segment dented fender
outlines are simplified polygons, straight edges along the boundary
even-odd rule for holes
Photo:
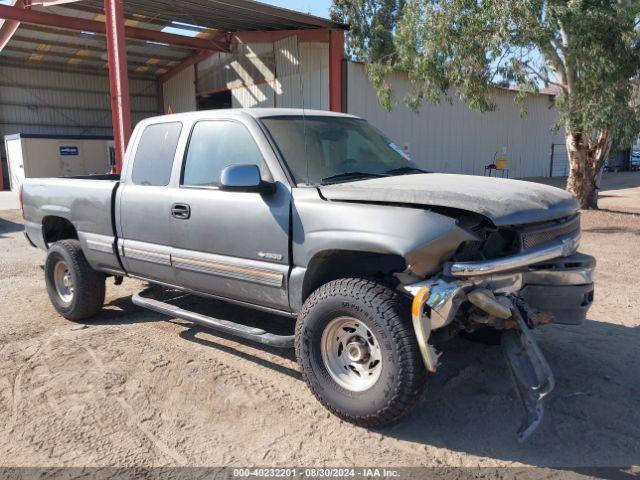
[[[310,188],[293,189],[292,242],[294,266],[306,267],[314,256],[321,252],[329,250],[344,250],[398,255],[406,259],[409,270],[418,277],[435,274],[442,269],[443,261],[448,260],[462,242],[477,239],[474,235],[458,226],[455,219],[423,208],[410,208],[380,204],[376,205],[355,202],[329,201],[322,198],[316,189]]]

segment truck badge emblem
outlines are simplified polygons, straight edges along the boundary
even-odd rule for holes
[[[265,259],[281,261],[283,257],[281,254],[270,253],[266,252],[258,252],[258,257]]]

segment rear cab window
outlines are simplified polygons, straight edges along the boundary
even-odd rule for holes
[[[168,122],[148,125],[143,131],[135,153],[132,174],[132,182],[137,185],[148,186],[167,186],[169,183],[176,151],[182,128],[182,122]]]

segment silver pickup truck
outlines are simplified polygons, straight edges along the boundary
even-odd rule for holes
[[[45,278],[50,299],[61,316],[77,321],[99,314],[104,301],[106,279],[112,277],[118,285],[125,276],[145,280],[153,286],[132,297],[135,304],[223,332],[271,346],[294,349],[305,380],[320,402],[339,417],[365,427],[380,427],[399,419],[419,398],[430,372],[435,372],[439,364],[438,342],[457,333],[488,333],[500,339],[526,414],[518,436],[523,441],[543,418],[543,399],[554,387],[553,375],[530,330],[545,323],[581,324],[593,300],[593,258],[576,252],[581,234],[578,204],[570,194],[558,189],[529,182],[470,176],[429,173],[419,169],[403,151],[361,118],[328,112],[274,109],[199,111],[153,118],[139,123],[129,144],[121,176],[26,180],[22,194],[26,236],[32,244],[47,251]],[[297,319],[294,335],[281,335],[191,311],[166,299],[173,291],[215,298]]]

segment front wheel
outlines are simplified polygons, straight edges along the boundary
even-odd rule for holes
[[[360,426],[376,428],[393,423],[405,415],[420,397],[426,383],[426,372],[408,314],[408,310],[396,293],[384,286],[365,279],[350,278],[333,281],[321,287],[307,299],[299,316],[296,327],[296,355],[305,380],[316,397],[323,405],[340,418]]]
[[[55,243],[48,252],[45,264],[45,277],[48,294],[53,305],[60,314],[67,319],[77,321],[83,320],[95,315],[100,311],[103,305],[105,296],[105,276],[99,272],[95,271],[88,263],[77,240],[64,240]]]

